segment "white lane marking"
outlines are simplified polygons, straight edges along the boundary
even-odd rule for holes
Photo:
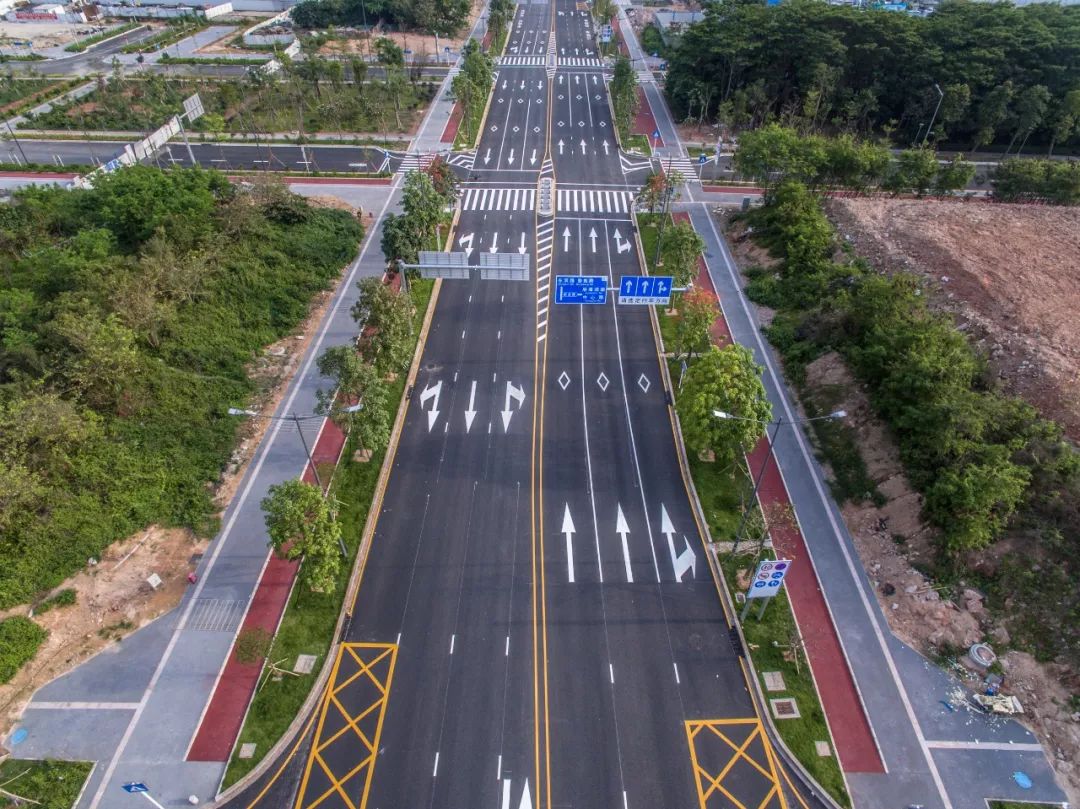
[[[623,805],[624,809],[628,809],[627,793],[624,789],[623,793]]]
[[[562,524],[561,531],[565,536],[568,573],[568,579],[569,583],[575,583],[573,551],[572,537],[576,530],[569,510],[568,504],[566,502]]]
[[[675,678],[677,684],[681,684],[677,663],[673,661],[673,663]]]
[[[616,533],[620,535],[624,559],[624,563],[627,580],[630,584],[634,581],[632,572],[630,556],[628,546],[628,535],[630,531],[629,527],[627,523],[620,502],[617,506],[617,516]]]
[[[505,645],[504,656],[508,657],[509,652],[510,640],[510,636],[508,635],[506,636]]]
[[[589,437],[589,424],[584,382],[581,387],[583,427],[587,467],[588,486],[594,530],[599,577],[599,582],[603,584],[603,572],[599,536],[599,531],[595,500]],[[580,361],[583,381],[585,377],[584,315],[584,307],[579,307]],[[578,267],[582,265],[582,224],[579,219],[578,226]]]
[[[139,706],[140,702],[117,702],[53,701],[38,701],[27,704],[24,709],[57,710],[136,710]]]
[[[611,684],[614,684],[614,679],[613,666],[610,662],[609,665],[609,676]]]
[[[973,742],[949,740],[926,740],[926,746],[933,749],[977,750],[1004,751],[1043,752],[1043,747],[1037,743],[987,742]]]
[[[453,656],[455,646],[456,634],[452,634],[450,643],[449,654]]]
[[[497,762],[497,780],[501,780],[502,758],[501,754],[499,754]]]
[[[402,633],[399,632],[397,636],[396,643],[396,645],[400,646],[401,645]]]
[[[434,762],[433,773],[433,777],[437,777],[438,768],[439,760],[439,752],[437,751],[435,755]]]

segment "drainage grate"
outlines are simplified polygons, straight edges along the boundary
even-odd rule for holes
[[[737,628],[733,627],[729,627],[729,639],[734,653],[739,657],[745,657],[745,652],[741,642]]]
[[[247,600],[232,600],[209,598],[199,598],[195,603],[184,628],[191,630],[232,632],[236,630],[244,614],[247,604]]]
[[[773,714],[776,719],[782,719],[799,718],[800,714],[795,698],[786,698],[770,699],[769,701]]]

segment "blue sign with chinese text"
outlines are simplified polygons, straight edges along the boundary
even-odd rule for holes
[[[555,304],[605,304],[607,297],[607,277],[601,276],[556,275],[555,282]]]

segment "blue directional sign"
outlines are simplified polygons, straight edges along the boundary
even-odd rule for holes
[[[605,304],[607,297],[607,277],[601,276],[556,275],[555,282],[555,304]]]
[[[660,138],[661,134],[658,128],[657,127],[652,134],[652,138],[655,140]]]
[[[699,164],[703,164],[707,163],[708,159],[708,157],[704,152],[699,155],[699,161],[698,159]]]
[[[131,782],[122,785],[122,788],[129,793],[144,793],[148,792],[148,788],[146,784],[139,782]]]
[[[620,280],[619,296],[618,303],[623,304],[664,305],[669,304],[672,290],[673,278],[669,276],[622,276]]]

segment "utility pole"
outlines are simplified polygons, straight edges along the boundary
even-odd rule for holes
[[[654,260],[654,267],[659,268],[661,265],[660,257],[663,232],[669,212],[669,208],[671,197],[673,196],[674,188],[671,182],[671,163],[672,157],[669,153],[668,167],[664,177],[664,204],[658,232],[656,249]]]

